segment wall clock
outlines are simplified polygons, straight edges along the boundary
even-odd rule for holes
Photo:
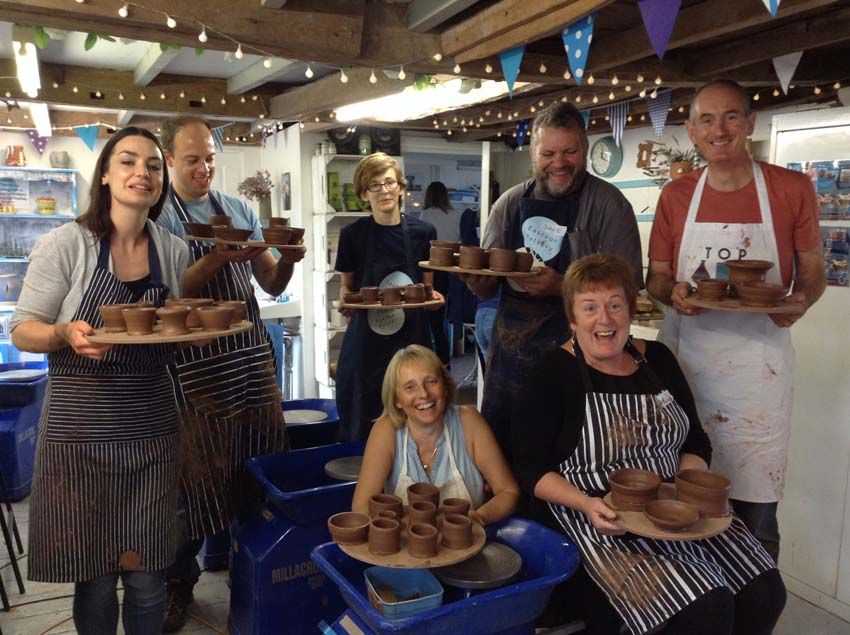
[[[590,162],[593,170],[598,176],[611,178],[618,173],[622,165],[623,155],[622,148],[618,146],[612,136],[606,136],[594,143],[590,153]]]

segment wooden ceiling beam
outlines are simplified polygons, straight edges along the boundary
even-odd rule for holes
[[[502,0],[443,32],[441,37],[443,52],[459,63],[490,57],[515,46],[538,40],[558,32],[565,26],[613,2],[609,0]]]
[[[247,68],[226,80],[227,92],[232,95],[240,95],[273,80],[274,76],[278,74],[286,68],[293,64],[293,61],[279,58],[268,59],[269,64],[266,68],[266,60],[259,60]]]
[[[407,8],[407,25],[409,30],[421,33],[429,31],[475,3],[478,0],[413,0]]]
[[[178,55],[180,51],[175,49],[168,49],[164,50],[157,44],[150,44],[148,48],[134,70],[133,79],[136,86],[141,87],[145,87]]]

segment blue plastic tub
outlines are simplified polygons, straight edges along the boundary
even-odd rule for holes
[[[34,459],[38,436],[38,425],[48,379],[46,374],[35,379],[26,381],[0,381],[0,465],[11,500],[16,501],[26,497],[31,489]],[[46,362],[18,362],[16,363],[0,364],[0,372],[15,370],[46,370],[47,366]]]
[[[487,527],[488,540],[501,542],[513,548],[522,556],[523,566],[517,581],[507,586],[482,592],[456,601],[448,601],[449,586],[442,606],[408,617],[396,620],[387,619],[372,607],[368,598],[364,580],[364,570],[369,566],[345,555],[335,543],[327,543],[316,547],[312,553],[313,561],[338,585],[344,600],[364,623],[375,633],[390,633],[411,635],[482,634],[533,634],[534,621],[544,609],[554,587],[572,575],[580,563],[579,551],[563,534],[557,533],[529,520],[513,518],[499,525]]]
[[[21,407],[43,400],[47,379],[47,361],[32,361],[30,362],[16,362],[0,364],[0,372],[16,370],[42,370],[46,372],[43,376],[27,381],[4,381],[0,378],[0,408]]]
[[[440,606],[443,600],[443,587],[434,575],[428,569],[400,569],[376,566],[364,570],[364,578],[370,603],[378,612],[388,619],[401,619]],[[394,602],[388,602],[379,594],[382,587],[390,588],[398,600]],[[403,599],[416,595],[416,599]]]
[[[287,423],[287,432],[291,449],[295,450],[332,444],[337,442],[339,423],[339,417],[335,400],[327,399],[301,399],[297,400],[282,401],[281,405],[285,418],[287,410],[317,410],[325,413],[328,417],[320,422],[308,423]]]

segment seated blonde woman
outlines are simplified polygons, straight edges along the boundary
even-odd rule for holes
[[[421,345],[410,345],[394,353],[385,373],[382,390],[383,413],[371,430],[365,451],[363,464],[353,498],[352,510],[367,513],[369,497],[382,492],[396,494],[407,504],[407,487],[418,482],[429,482],[441,488],[441,498],[462,498],[471,501],[470,518],[484,525],[505,519],[515,510],[519,494],[519,488],[502,454],[489,426],[474,407],[453,405],[456,388],[451,377],[433,352]],[[485,481],[492,490],[494,496],[485,502]]]

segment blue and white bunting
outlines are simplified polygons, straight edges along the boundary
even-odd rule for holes
[[[777,13],[781,0],[762,0],[763,3],[773,17],[775,17]]]
[[[92,125],[72,127],[77,136],[85,143],[89,150],[94,151],[95,145],[100,129],[100,124],[94,124]]]
[[[223,126],[221,127],[212,128],[211,132],[213,137],[214,145],[216,152],[224,152],[224,137]]]
[[[629,106],[629,102],[620,102],[608,106],[608,111],[614,138],[617,145],[620,146],[623,132],[628,114]]]
[[[509,96],[512,97],[512,90],[519,73],[520,66],[524,52],[524,44],[504,51],[499,54],[503,76],[507,84],[509,92]]]
[[[596,13],[592,13],[564,28],[561,35],[570,68],[577,84],[582,84],[586,64],[590,45],[592,40],[593,28]]]
[[[529,120],[528,119],[522,120],[516,122],[517,147],[519,148],[523,146],[525,142],[528,135],[529,127]]]
[[[660,139],[665,128],[671,100],[672,91],[658,92],[655,98],[646,97],[649,114],[656,136]]]

